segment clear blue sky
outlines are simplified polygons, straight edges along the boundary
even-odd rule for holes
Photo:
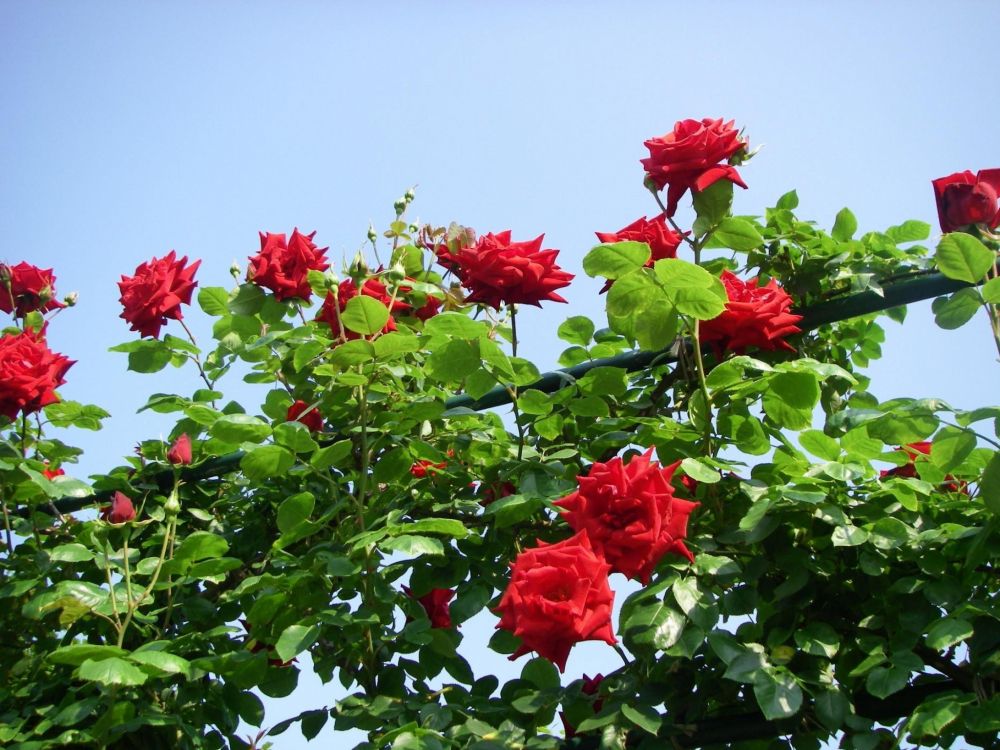
[[[603,319],[597,283],[583,277],[580,263],[597,230],[612,231],[655,209],[642,186],[643,139],[669,131],[676,119],[733,117],[763,151],[742,172],[750,190],[737,192],[737,212],[760,213],[787,189],[798,188],[801,214],[829,227],[841,206],[851,206],[865,231],[916,218],[937,224],[929,180],[959,170],[1000,166],[993,70],[985,60],[1000,18],[1000,5],[992,2],[756,2],[540,3],[22,2],[0,4],[0,123],[0,238],[0,259],[55,268],[58,292],[80,291],[80,306],[57,317],[49,332],[51,346],[76,360],[62,396],[102,405],[114,414],[108,431],[68,436],[86,449],[79,476],[114,466],[137,440],[167,432],[170,422],[136,410],[151,391],[191,391],[197,382],[186,370],[147,376],[125,373],[125,357],[105,350],[134,336],[119,315],[117,279],[141,262],[172,250],[202,260],[201,285],[229,285],[228,266],[257,251],[257,231],[314,230],[333,258],[351,257],[364,240],[369,220],[384,229],[395,198],[416,183],[415,216],[440,225],[455,220],[484,232],[512,229],[516,240],[546,232],[546,247],[561,248],[560,265],[580,275],[566,295],[571,303],[528,310],[521,327],[526,351],[545,370],[556,364],[556,324],[572,313]],[[958,332],[939,331],[923,302],[902,327],[889,323],[885,359],[872,369],[878,396],[938,396],[964,407],[996,402],[997,365],[984,316]],[[310,703],[333,703],[317,687],[266,717],[270,724]],[[567,676],[609,667],[583,647],[571,656]],[[205,339],[210,327],[194,307],[187,316]],[[278,739],[280,748],[300,748],[296,729]],[[473,664],[501,668],[466,649]]]

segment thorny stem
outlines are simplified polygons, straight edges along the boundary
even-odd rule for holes
[[[214,382],[209,379],[204,369],[199,354],[187,353],[188,358],[196,364],[200,377],[206,385],[209,390],[214,390]],[[187,335],[192,344],[197,348],[197,343],[195,337],[181,318],[178,321]],[[215,403],[213,399],[212,403],[214,407]]]
[[[8,558],[13,554],[13,543],[10,519],[6,498],[0,499],[0,508],[1,506],[4,520],[4,527]]]
[[[117,645],[121,647],[127,630],[131,622],[134,613],[141,604],[151,593],[157,582],[172,539],[175,534],[177,521],[175,516],[168,523],[164,533],[164,537],[156,567],[148,584],[137,599],[132,599],[131,590],[130,570],[128,560],[128,549],[127,538],[124,547],[124,564],[126,583],[126,593],[128,601],[128,610],[119,632]]]
[[[523,457],[524,442],[525,442],[524,428],[517,403],[518,392],[516,384],[510,390],[512,401],[511,401],[518,433],[517,461],[521,461]],[[517,352],[518,340],[516,322],[516,305],[512,303],[509,306],[512,340],[512,356],[516,358]]]
[[[368,411],[367,406],[367,387],[358,386],[360,437],[359,474],[356,483],[356,502],[359,531],[363,533],[367,527],[364,514],[367,489],[367,477],[369,466],[369,448],[367,430]],[[367,653],[365,657],[364,686],[369,691],[374,689],[376,661],[374,639],[372,633],[372,624],[365,626],[365,645]],[[365,574],[362,579],[362,602],[366,607],[371,598],[372,554],[372,545],[367,545],[365,552]],[[363,374],[363,367],[359,365],[359,372]]]
[[[114,585],[112,580],[110,560],[108,554],[108,545],[106,540],[103,547],[104,554],[104,568],[108,585],[115,627],[119,634],[119,643],[122,630],[121,620],[117,605],[117,598],[114,591]]]
[[[694,346],[696,367],[701,391],[705,402],[706,414],[704,415],[705,423],[704,431],[705,449],[707,455],[713,456],[711,439],[712,429],[711,397],[707,385],[704,363],[701,348],[699,330],[699,321],[695,320],[693,328],[693,340]]]

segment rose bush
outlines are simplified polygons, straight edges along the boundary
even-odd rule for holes
[[[791,743],[799,749],[837,740],[846,750],[956,743],[992,747],[1000,724],[1000,615],[996,612],[1000,406],[957,409],[936,398],[878,398],[863,368],[880,353],[882,315],[899,321],[903,302],[936,294],[935,317],[950,330],[983,306],[996,324],[998,242],[981,220],[941,239],[932,260],[923,244],[931,228],[918,220],[858,235],[854,214],[841,210],[830,232],[797,216],[794,191],[752,216],[733,215],[732,192],[747,143],[724,121],[688,121],[658,143],[652,171],[678,195],[691,188],[694,216],[682,245],[664,250],[665,214],[611,236],[582,257],[586,274],[615,282],[605,296],[607,321],[574,314],[558,326],[563,371],[546,375],[515,350],[518,305],[555,301],[570,278],[540,242],[418,224],[405,217],[413,193],[400,199],[373,264],[360,255],[345,268],[273,270],[285,254],[276,239],[250,280],[233,288],[194,287],[195,263],[171,255],[144,263],[119,286],[134,335],[116,347],[136,374],[187,365],[200,382],[190,393],[157,387],[143,409],[170,416],[174,444],[138,436],[137,453],[89,483],[78,478],[72,430],[98,430],[108,412],[73,400],[66,358],[51,352],[38,332],[61,321],[40,307],[12,317],[0,340],[0,633],[0,744],[20,750],[66,747],[260,749],[293,729],[325,746],[345,744],[328,730],[364,732],[366,750],[703,746]],[[191,301],[211,320],[211,344],[159,333]],[[291,695],[306,670],[331,687],[314,704],[288,709],[260,700]],[[492,674],[476,636],[486,628],[493,653],[526,657],[511,674]],[[259,401],[239,403],[228,390],[233,378],[261,388]],[[613,568],[639,581],[611,590]]]

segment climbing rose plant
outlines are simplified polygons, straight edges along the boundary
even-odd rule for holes
[[[0,265],[0,311],[8,316],[0,342],[0,678],[0,744],[12,748],[264,748],[290,730],[336,747],[331,731],[356,730],[365,749],[683,747],[789,739],[797,749],[834,741],[849,749],[964,742],[992,748],[1000,725],[1000,567],[1000,406],[949,405],[934,397],[877,400],[863,371],[885,336],[880,316],[902,321],[906,309],[886,304],[913,277],[939,271],[935,316],[945,330],[965,324],[983,309],[1000,348],[996,169],[959,172],[931,183],[943,234],[931,258],[928,223],[913,221],[861,234],[850,210],[840,211],[829,232],[797,216],[794,190],[755,216],[733,215],[733,191],[749,168],[748,140],[730,120],[683,119],[667,134],[647,140],[641,181],[660,211],[598,236],[581,269],[604,283],[607,322],[572,314],[559,325],[561,377],[541,379],[538,366],[518,354],[517,306],[558,304],[574,276],[561,252],[503,231],[413,224],[407,217],[412,191],[399,200],[385,236],[369,233],[374,255],[334,269],[311,234],[262,234],[236,289],[199,285],[200,262],[174,252],[144,261],[119,281],[127,368],[142,374],[189,366],[201,382],[191,394],[155,389],[144,408],[174,418],[166,440],[145,439],[122,464],[86,482],[73,471],[80,451],[62,440],[78,429],[99,430],[108,412],[73,400],[72,361],[49,348],[46,336],[76,299],[56,300],[54,273],[26,262]],[[288,696],[306,669],[341,687],[286,716],[266,711],[260,696]],[[513,660],[517,677],[499,681],[467,638],[475,627],[493,632],[488,648]],[[579,643],[621,662],[591,678]],[[238,377],[258,388],[259,399],[243,404],[226,398],[226,386]],[[197,314],[211,319],[212,345],[198,344],[183,322]]]

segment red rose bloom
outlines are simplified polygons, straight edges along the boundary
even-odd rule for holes
[[[15,266],[0,265],[0,310],[7,313],[13,313],[18,317],[23,317],[30,312],[38,310],[45,312],[66,306],[55,298],[53,269],[40,269],[23,261]]]
[[[303,424],[312,432],[321,432],[324,426],[324,422],[323,417],[316,407],[308,411],[310,404],[301,400],[296,400],[288,409],[286,416],[286,421],[297,421]]]
[[[416,597],[418,601],[423,607],[431,623],[431,628],[448,628],[452,627],[449,602],[455,597],[455,591],[450,589],[435,588],[428,593],[420,597]],[[408,596],[413,597],[412,589],[404,585],[403,589]]]
[[[444,462],[436,463],[426,459],[420,459],[410,467],[410,471],[411,475],[417,478],[423,478],[429,475],[433,475],[445,469],[448,463]]]
[[[200,264],[200,259],[186,268],[187,256],[177,260],[173,250],[161,259],[155,258],[138,266],[133,277],[122,276],[118,284],[124,309],[120,317],[129,322],[133,331],[138,331],[142,337],[158,338],[161,326],[165,325],[168,319],[182,320],[181,305],[190,303],[192,293],[197,284],[193,279],[194,275]]]
[[[742,354],[747,347],[753,346],[763,350],[776,350],[780,348],[793,351],[793,347],[785,341],[784,337],[802,331],[795,325],[801,320],[802,316],[791,313],[792,299],[773,279],[761,288],[756,279],[745,282],[727,270],[723,272],[721,279],[725,287],[728,298],[724,311],[714,319],[699,322],[699,334],[702,342],[712,342],[720,349]]]
[[[501,617],[497,627],[511,632],[523,642],[510,659],[534,651],[553,662],[563,671],[570,650],[575,643],[588,640],[601,640],[613,645],[617,642],[612,629],[611,612],[614,596],[608,582],[609,564],[596,554],[585,530],[568,539],[554,544],[539,542],[538,546],[521,552],[511,565],[512,573],[510,582],[497,607]]]
[[[341,325],[340,315],[346,308],[348,301],[359,294],[358,288],[352,279],[348,278],[341,282],[336,296],[328,292],[316,320],[324,322],[329,326],[335,338],[339,338],[342,332],[347,340],[360,338],[360,334],[356,333]],[[398,298],[394,301],[383,283],[374,278],[366,280],[361,287],[360,294],[374,298],[390,309],[390,315],[383,329],[383,333],[398,330],[391,312],[402,312],[408,310],[410,306]]]
[[[278,301],[293,298],[309,300],[312,292],[306,276],[310,270],[325,271],[329,266],[325,256],[326,248],[319,248],[311,241],[317,232],[306,235],[299,233],[296,227],[287,242],[284,233],[260,233],[261,251],[256,255],[251,257],[246,280],[273,291]]]
[[[661,214],[651,220],[642,217],[617,232],[611,233],[596,232],[597,239],[603,243],[613,243],[625,241],[643,242],[649,245],[652,254],[645,265],[651,268],[657,260],[676,257],[677,249],[685,236],[668,227],[665,216]],[[612,285],[614,280],[608,279],[600,293],[606,293]]]
[[[54,390],[65,383],[64,374],[75,363],[63,355],[50,351],[41,335],[29,329],[16,335],[5,335],[0,338],[0,413],[14,421],[19,414],[31,414],[48,405],[60,401]]]
[[[664,555],[671,552],[693,561],[693,556],[684,544],[689,516],[698,503],[676,498],[670,480],[679,462],[665,468],[651,458],[653,450],[649,449],[644,455],[634,457],[626,466],[618,456],[605,463],[595,462],[586,476],[576,477],[580,489],[554,503],[564,510],[564,518],[575,531],[586,531],[596,552],[605,558],[613,570],[647,584],[652,572]]]
[[[47,479],[52,480],[59,476],[65,475],[65,471],[61,468],[54,469],[46,468],[41,472]],[[46,462],[46,466],[48,466],[48,462]]]
[[[1000,195],[1000,169],[981,170],[974,176],[971,171],[956,173],[932,181],[937,207],[940,225],[943,232],[957,231],[974,224],[983,224],[992,229],[1000,225],[1000,209],[998,209],[998,195]]]
[[[136,513],[132,501],[125,495],[118,490],[114,494],[111,505],[103,507],[100,513],[102,519],[113,524],[119,524],[134,520]]]
[[[747,146],[733,126],[733,121],[714,120],[706,118],[699,121],[690,119],[677,122],[672,132],[643,142],[651,154],[648,158],[640,160],[650,181],[660,190],[667,186],[667,216],[673,216],[680,199],[687,190],[701,191],[723,178],[743,188],[747,188],[734,166],[724,163]]]
[[[405,309],[406,313],[412,315],[420,320],[425,322],[430,318],[438,314],[442,303],[440,299],[430,295],[424,295],[426,298],[425,302],[418,309],[409,304],[405,305]],[[399,287],[400,293],[411,293],[412,287],[405,282],[414,280],[408,278]]]
[[[880,470],[881,479],[894,477],[903,478],[921,478],[916,466],[916,462],[919,456],[930,456],[932,445],[931,441],[918,441],[895,449],[899,451],[905,451],[908,457],[908,463],[886,470]],[[954,477],[947,475],[946,480],[941,486],[946,491],[967,493],[967,482],[961,481],[954,481]]]
[[[470,292],[465,302],[478,302],[499,310],[503,305],[520,303],[540,306],[541,300],[567,301],[554,291],[568,285],[574,277],[554,264],[559,250],[542,249],[543,234],[531,241],[512,242],[510,230],[495,234],[489,233],[479,238],[473,247],[460,247],[456,253],[452,253],[445,247],[439,255],[439,262],[458,276],[462,283]]]
[[[166,457],[169,463],[176,465],[187,465],[192,463],[192,443],[190,438],[186,433],[182,433],[173,443],[167,452]]]
[[[583,683],[580,689],[584,695],[593,696],[597,695],[600,686],[604,678],[603,674],[598,673],[595,677],[591,678],[584,673],[583,676]],[[569,723],[564,712],[560,711],[560,718],[563,724],[566,739],[570,739],[576,736],[575,727]],[[599,698],[592,702],[593,713],[597,714],[603,707],[603,700]]]

